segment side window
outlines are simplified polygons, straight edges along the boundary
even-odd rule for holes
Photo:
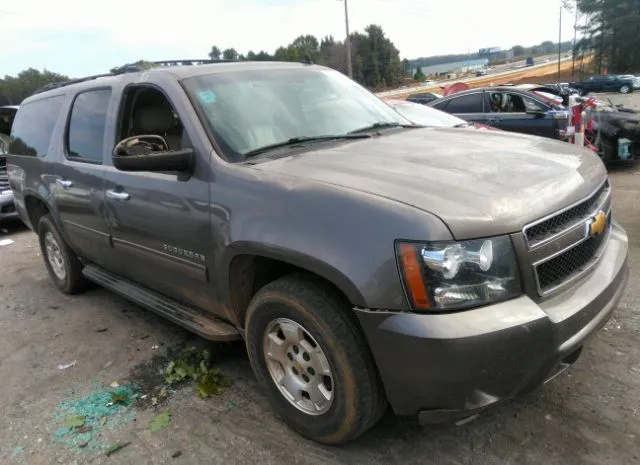
[[[40,100],[34,101],[20,107],[13,123],[9,148],[9,153],[16,155],[33,156],[44,157],[48,150],[55,124],[59,116],[64,100],[64,96],[60,95]]]
[[[72,160],[102,163],[103,157],[103,147],[105,131],[107,109],[111,95],[111,89],[99,89],[79,93],[73,103],[66,136],[67,146],[67,157]]]
[[[483,113],[482,93],[478,92],[476,93],[470,94],[451,99],[446,108],[446,112],[455,114],[464,113]]]
[[[523,111],[540,111],[544,112],[548,109],[541,103],[533,99],[526,96],[521,96],[521,99],[523,103],[524,109]]]
[[[119,140],[138,135],[155,135],[163,137],[167,143],[169,150],[179,150],[190,145],[179,117],[167,97],[160,91],[151,87],[134,86],[127,89],[122,105],[121,119],[119,123]]]

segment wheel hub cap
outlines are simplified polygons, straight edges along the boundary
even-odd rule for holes
[[[64,280],[66,277],[66,270],[64,260],[61,249],[55,237],[50,231],[45,234],[45,248],[47,259],[54,273],[60,280]]]
[[[272,321],[266,328],[263,344],[264,354],[268,370],[273,381],[285,398],[300,411],[310,415],[320,415],[328,411],[332,404],[334,396],[334,381],[328,360],[321,347],[303,326],[289,319],[280,318]]]

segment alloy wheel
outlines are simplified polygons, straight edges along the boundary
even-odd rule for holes
[[[45,245],[46,257],[56,277],[62,281],[66,280],[66,270],[64,258],[61,248],[54,234],[50,232],[46,232],[44,240]]]
[[[320,415],[326,413],[332,405],[334,397],[334,380],[329,362],[323,350],[317,342],[303,326],[292,320],[284,318],[278,318],[268,324],[265,331],[263,341],[263,350],[266,363],[270,376],[282,395],[292,405],[304,413],[311,415]]]

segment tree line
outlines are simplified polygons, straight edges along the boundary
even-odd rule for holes
[[[401,83],[404,77],[404,71],[398,50],[393,43],[385,34],[381,26],[371,24],[365,28],[364,33],[354,32],[350,36],[353,79],[365,86],[374,89],[395,86]],[[214,60],[229,60],[274,61],[311,62],[327,66],[347,74],[347,58],[345,41],[336,40],[332,35],[319,39],[312,35],[301,35],[287,45],[278,47],[272,55],[261,49],[258,53],[251,50],[243,55],[233,48],[222,49],[214,44],[209,53],[209,57]]]
[[[640,0],[576,0],[578,11],[587,17],[586,25],[582,29],[584,37],[578,44],[578,48],[582,50],[593,51],[594,57],[594,63],[598,73],[636,73],[640,71],[640,47],[638,42],[640,35]]]

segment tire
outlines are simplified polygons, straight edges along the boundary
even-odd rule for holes
[[[622,94],[626,94],[631,92],[631,87],[627,85],[622,85],[619,90],[620,93]]]
[[[38,232],[40,247],[44,261],[50,276],[57,288],[62,292],[66,294],[73,294],[81,292],[86,289],[87,281],[81,273],[83,266],[76,255],[63,239],[50,214],[42,216],[38,224]]]
[[[588,92],[584,89],[580,89],[578,90],[579,96],[586,96]]]
[[[375,424],[385,412],[387,404],[380,381],[366,342],[347,303],[331,287],[304,275],[285,276],[267,285],[256,294],[249,305],[246,318],[246,344],[252,367],[259,384],[265,391],[273,407],[284,419],[288,426],[300,434],[317,442],[329,445],[339,445],[354,440]],[[277,374],[294,381],[296,389],[291,389],[298,401],[290,400],[276,383]],[[280,362],[267,361],[268,345],[272,341],[273,353],[282,348]],[[319,376],[318,366],[329,369],[329,376]],[[324,387],[324,396],[314,396]],[[311,396],[321,401],[311,403]],[[312,372],[307,367],[316,368]]]

